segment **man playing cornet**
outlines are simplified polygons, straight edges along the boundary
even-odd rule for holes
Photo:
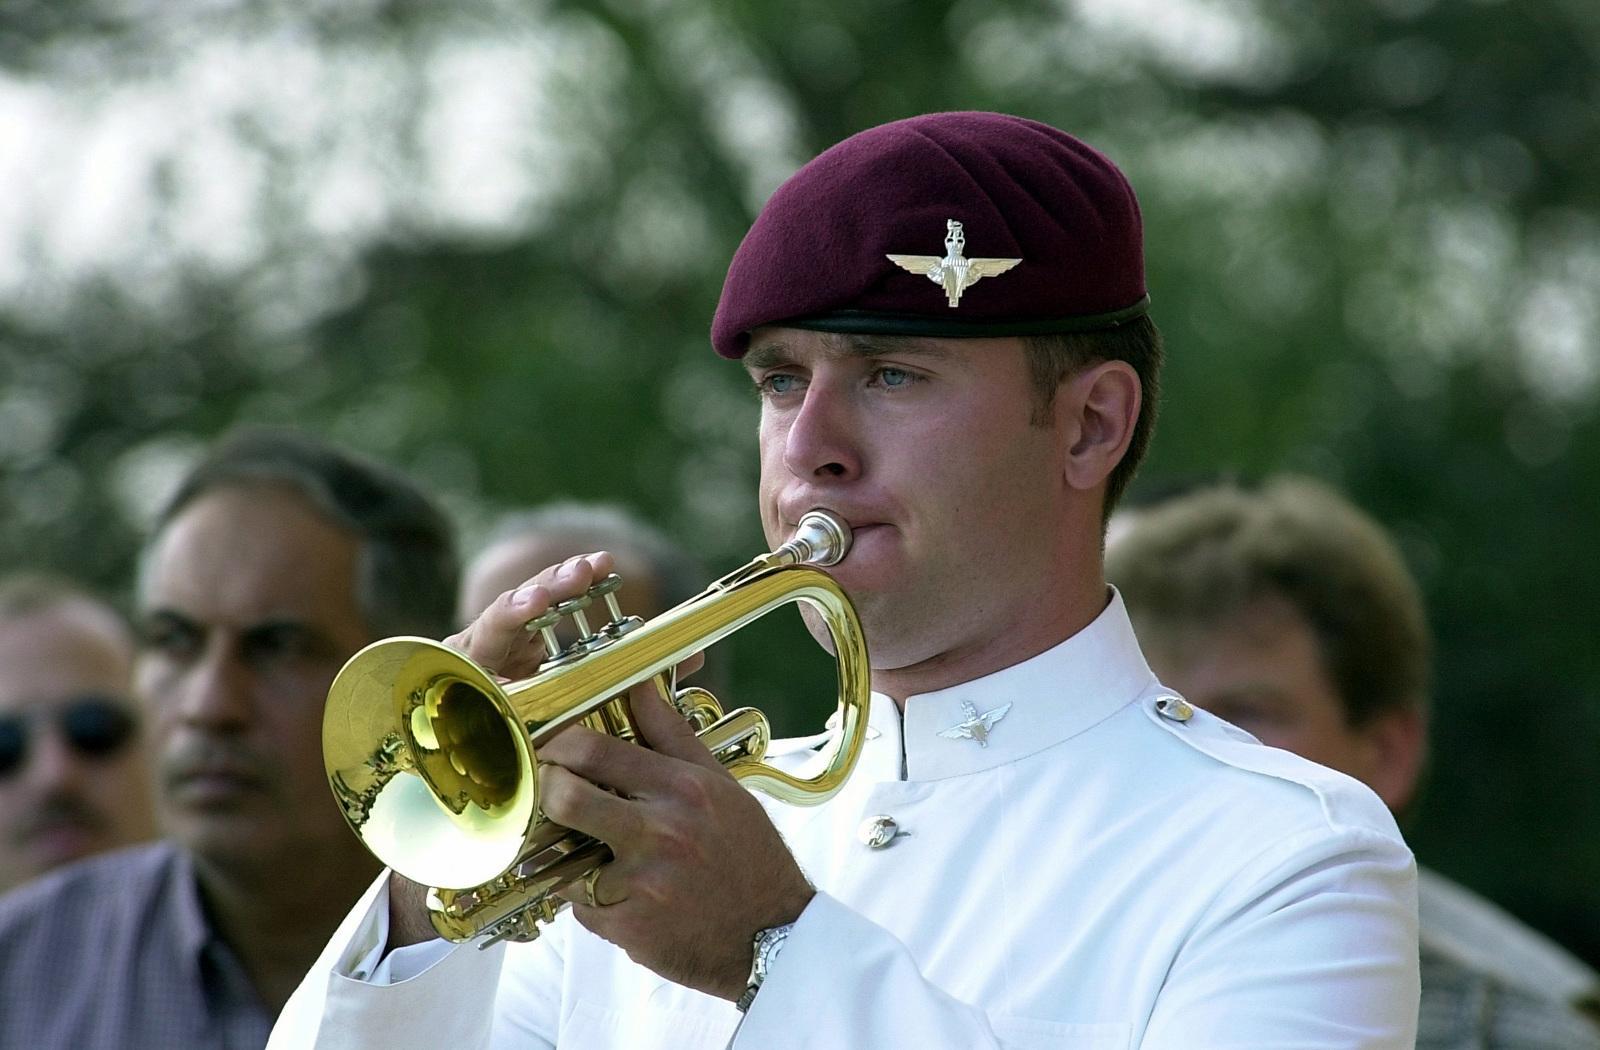
[[[871,651],[873,700],[865,752],[844,790],[817,809],[764,806],[740,788],[661,699],[635,690],[634,715],[652,750],[577,729],[540,748],[542,808],[551,819],[607,842],[616,859],[564,892],[577,903],[535,942],[480,951],[431,939],[417,891],[398,879],[377,885],[347,921],[280,1021],[274,1045],[670,1047],[1182,1047],[1409,1047],[1417,997],[1414,866],[1382,804],[1355,781],[1257,743],[1163,688],[1149,671],[1100,562],[1104,520],[1143,452],[1152,423],[1161,344],[1147,315],[1138,206],[1122,174],[1096,151],[1049,126],[993,114],[937,114],[869,129],[822,154],[776,191],[733,260],[711,333],[718,353],[741,360],[762,397],[760,513],[770,542],[786,540],[805,511],[824,507],[851,525],[854,546],[832,572],[858,608]],[[522,626],[610,570],[604,553],[556,565],[498,600],[452,643],[506,678],[530,673],[544,653]],[[804,770],[810,740],[777,759]]]

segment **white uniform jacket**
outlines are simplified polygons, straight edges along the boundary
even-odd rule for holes
[[[270,1047],[494,1048],[821,1050],[1052,1048],[1063,1050],[1304,1050],[1412,1047],[1416,1022],[1418,966],[1414,864],[1384,806],[1359,782],[1276,749],[1180,701],[1153,679],[1116,597],[1086,630],[1033,659],[982,679],[908,700],[903,720],[892,701],[875,696],[864,757],[842,793],[818,808],[768,807],[818,893],[802,915],[746,1017],[725,1002],[668,983],[564,916],[535,943],[495,947],[415,945],[378,962],[386,935],[386,892],[381,880],[352,913],[281,1016]],[[880,815],[892,818],[900,832],[884,846],[867,845],[861,827]],[[784,763],[804,769],[814,753],[802,741]]]

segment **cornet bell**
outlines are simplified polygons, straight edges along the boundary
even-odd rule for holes
[[[332,685],[324,720],[324,758],[334,792],[348,821],[375,855],[406,877],[426,885],[465,888],[484,882],[512,864],[521,848],[522,834],[536,813],[537,777],[526,738],[512,731],[493,700],[500,686],[474,663],[440,643],[426,639],[398,637],[375,643],[354,656]]]

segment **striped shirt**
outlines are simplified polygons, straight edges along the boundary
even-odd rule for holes
[[[1576,1004],[1595,998],[1600,982],[1594,971],[1487,900],[1425,868],[1419,870],[1419,890],[1421,998],[1417,1050],[1600,1050],[1600,1028],[1580,1012]]]
[[[206,919],[189,855],[170,843],[155,843],[101,855],[55,871],[0,898],[0,1050],[208,1050],[257,1050],[264,1046],[274,1018],[251,985],[241,965]]]

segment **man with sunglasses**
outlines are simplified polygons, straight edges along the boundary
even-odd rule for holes
[[[138,723],[130,693],[134,645],[131,631],[120,615],[101,600],[65,581],[29,573],[0,580],[0,892],[7,891],[58,866],[150,837],[153,831],[144,756],[138,742]]]
[[[451,622],[458,573],[449,523],[416,486],[398,475],[307,437],[279,431],[248,431],[222,443],[183,480],[160,517],[143,559],[139,589],[140,646],[134,681],[149,725],[159,822],[169,841],[101,856],[56,873],[0,901],[0,1047],[69,1047],[75,1050],[255,1050],[265,1043],[275,1013],[378,865],[348,830],[331,798],[321,760],[321,726],[327,688],[339,668],[358,648],[386,635],[443,633]]]

